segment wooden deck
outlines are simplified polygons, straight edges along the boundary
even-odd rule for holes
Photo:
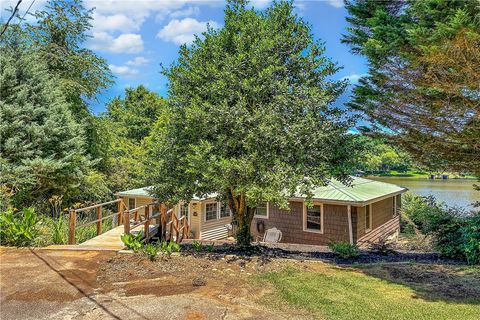
[[[124,233],[124,225],[119,226],[114,228],[93,238],[86,241],[77,245],[53,245],[46,248],[49,249],[63,249],[82,250],[117,251],[126,248],[121,240],[121,237]],[[139,225],[131,230],[131,234],[143,233],[144,225]],[[158,227],[153,225],[149,226],[150,232],[150,237],[157,233]]]

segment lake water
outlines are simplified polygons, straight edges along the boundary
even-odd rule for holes
[[[406,188],[415,193],[424,196],[433,195],[437,200],[442,201],[451,206],[459,206],[470,209],[473,209],[472,203],[480,200],[480,191],[474,191],[472,184],[478,184],[477,180],[459,179],[433,180],[422,178],[386,177],[367,177],[370,179],[396,184]]]

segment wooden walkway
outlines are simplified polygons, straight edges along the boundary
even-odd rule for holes
[[[119,226],[114,228],[95,237],[77,245],[52,245],[47,247],[47,249],[89,250],[110,251],[118,251],[126,248],[121,240],[121,237],[124,233],[124,225]],[[139,225],[131,230],[131,234],[143,233],[144,225]],[[158,227],[153,225],[149,226],[150,230],[150,236],[156,234]]]

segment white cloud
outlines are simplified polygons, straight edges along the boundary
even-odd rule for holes
[[[268,0],[251,0],[250,3],[250,5],[254,7],[256,9],[263,9],[267,7],[270,3],[272,1]]]
[[[93,13],[93,28],[95,32],[110,31],[120,31],[126,33],[134,31],[139,31],[141,26],[145,19],[140,17],[135,19],[124,14],[104,15],[97,13]]]
[[[109,67],[113,73],[117,74],[118,75],[123,78],[130,78],[135,76],[139,74],[139,70],[125,66],[118,66],[110,64]]]
[[[213,28],[218,28],[219,24],[214,21],[202,22],[197,20],[193,18],[186,18],[181,20],[176,19],[172,20],[158,32],[157,37],[165,41],[169,41],[178,44],[190,43],[195,39],[194,34],[199,35],[203,32],[207,30],[207,23]]]
[[[144,48],[142,38],[140,34],[122,34],[117,37],[115,37],[105,32],[94,32],[93,37],[89,40],[87,45],[90,49],[95,50],[106,51],[116,53],[127,53],[132,54],[142,52]]]
[[[367,76],[367,74],[354,74],[356,73],[349,75],[341,78],[340,80],[347,80],[351,83],[349,84],[354,84],[358,83],[359,79],[365,76]]]
[[[138,66],[147,65],[150,61],[150,60],[140,56],[138,56],[133,59],[126,62],[127,65]]]
[[[170,14],[170,17],[174,18],[189,17],[194,16],[198,16],[200,13],[200,8],[195,6],[196,7],[189,7],[185,9],[175,11]]]
[[[327,0],[327,3],[332,6],[336,8],[340,8],[344,6],[344,4],[343,0]]]

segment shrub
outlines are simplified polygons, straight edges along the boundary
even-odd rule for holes
[[[143,254],[144,252],[152,262],[156,260],[157,256],[161,249],[161,245],[158,243],[149,243],[142,247]]]
[[[142,248],[143,242],[142,237],[143,237],[141,233],[137,233],[136,235],[130,234],[126,234],[121,236],[121,239],[124,244],[129,250],[134,250],[132,251],[137,252]]]
[[[9,209],[0,215],[0,240],[3,245],[19,246],[30,246],[35,244],[36,240],[40,233],[39,228],[39,224],[42,219],[38,216],[33,208],[25,208],[18,212],[14,212],[13,209]]]
[[[197,252],[201,252],[203,249],[203,244],[200,242],[196,240],[193,240],[192,243],[192,248]]]
[[[422,197],[411,194],[406,196],[402,204],[404,213],[408,219],[412,220],[419,228],[423,234],[432,236],[433,245],[436,250],[446,257],[454,259],[463,260],[470,264],[480,263],[480,213],[473,214],[466,212],[463,208],[451,207],[436,201],[434,197]]]
[[[480,264],[480,213],[477,214],[468,219],[466,225],[462,229],[462,243],[461,247],[466,259],[468,264]]]
[[[162,255],[169,257],[171,256],[172,252],[179,252],[181,249],[180,245],[177,243],[172,241],[168,242],[165,241],[161,243],[161,245],[160,249],[162,253]]]
[[[349,242],[341,242],[331,241],[328,245],[331,250],[337,255],[344,259],[349,259],[357,257],[360,255],[360,252],[357,245],[348,243]]]

